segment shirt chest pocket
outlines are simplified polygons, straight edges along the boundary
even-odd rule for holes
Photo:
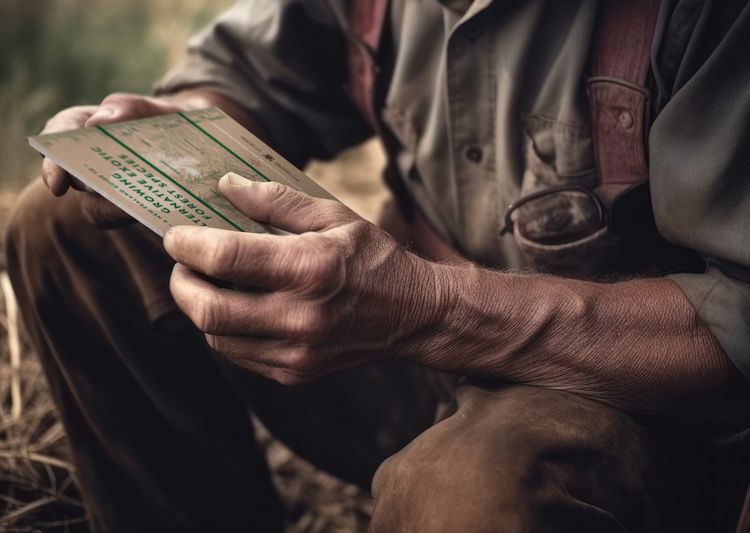
[[[590,277],[603,270],[610,264],[617,247],[617,240],[606,228],[601,207],[591,191],[596,184],[592,139],[588,129],[567,124],[542,115],[526,114],[522,116],[522,145],[524,161],[520,198],[516,202],[517,207],[512,214],[514,237],[521,250],[535,263],[540,270],[579,277]]]
[[[522,181],[522,194],[526,195],[547,188],[572,185],[587,187],[593,187],[595,183],[595,172],[591,134],[589,130],[560,122],[541,115],[531,114],[523,114],[522,119],[525,169]]]

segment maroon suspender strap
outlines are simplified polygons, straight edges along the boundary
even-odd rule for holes
[[[650,54],[658,8],[658,0],[602,0],[592,56],[588,89],[592,115],[593,142],[597,176],[596,195],[609,207],[620,193],[648,179],[647,151],[646,146],[648,91],[647,85],[650,69]]]
[[[650,54],[658,8],[658,0],[601,0],[600,9],[589,74],[588,87],[592,118],[592,130],[597,179],[596,193],[608,209],[620,193],[648,179],[646,136],[649,93],[647,85],[650,69]],[[377,74],[376,60],[388,12],[389,0],[352,0],[349,15],[349,28],[354,40],[349,47],[350,80],[348,89],[354,103],[376,132],[381,132],[375,101]]]
[[[379,118],[379,88],[382,89],[382,80],[379,80],[379,69],[376,61],[380,55],[381,43],[389,11],[390,0],[351,0],[348,20],[350,36],[349,51],[349,61],[350,75],[347,90],[355,105],[380,139],[387,155],[388,165],[384,173],[384,178],[397,200],[398,205],[405,219],[411,221],[413,216],[414,207],[410,192],[394,167],[399,145]]]
[[[349,22],[350,30],[357,42],[350,44],[349,49],[350,82],[349,91],[354,102],[362,114],[376,131],[379,130],[374,99],[377,67],[375,62],[388,11],[388,0],[352,0],[349,16]]]

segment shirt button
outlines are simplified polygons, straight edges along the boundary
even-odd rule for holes
[[[468,160],[472,162],[477,163],[481,162],[483,155],[481,148],[474,146],[466,148],[465,155]]]
[[[475,22],[469,22],[463,26],[462,30],[465,36],[471,39],[475,39],[480,35],[481,31],[481,27],[479,23]]]
[[[630,111],[624,110],[618,116],[618,120],[622,128],[628,130],[632,128],[634,124],[634,117]]]

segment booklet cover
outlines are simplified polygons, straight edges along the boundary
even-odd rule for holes
[[[234,208],[218,191],[217,185],[220,178],[230,171],[255,181],[276,181],[316,197],[333,198],[328,192],[218,108],[204,109],[44,135],[29,137],[31,146],[159,235],[163,235],[168,228],[177,225],[192,225],[253,232],[266,232],[270,229],[249,219]]]

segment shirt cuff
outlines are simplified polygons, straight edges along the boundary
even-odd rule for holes
[[[750,380],[750,283],[731,277],[716,266],[712,266],[704,274],[678,274],[667,276],[679,285],[695,309],[697,314],[709,328],[722,347],[725,353],[743,375]]]

